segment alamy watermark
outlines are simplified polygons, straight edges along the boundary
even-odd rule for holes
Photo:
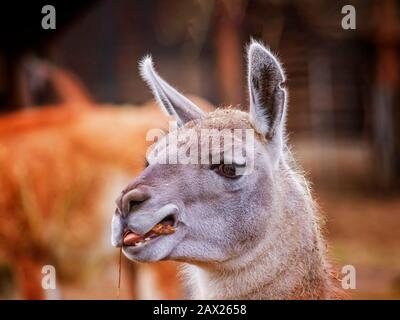
[[[41,272],[43,276],[42,277],[41,285],[44,290],[55,290],[56,288],[56,270],[54,266],[52,265],[44,265],[42,268]]]
[[[352,30],[356,29],[356,10],[354,6],[352,5],[346,5],[342,7],[341,13],[344,14],[343,19],[342,17],[341,25],[344,30]]]
[[[44,14],[45,14],[42,19],[41,24],[42,28],[46,30],[51,29],[56,29],[56,10],[54,6],[52,5],[46,5],[42,7],[41,13]]]
[[[341,280],[341,284],[342,288],[346,290],[351,289],[356,289],[356,268],[352,265],[346,265],[342,267],[341,272],[343,275],[342,279]]]
[[[254,136],[255,134],[253,129],[240,128],[234,129],[221,129],[223,130],[202,128],[203,129],[187,128],[183,130],[176,129],[176,123],[172,121],[169,123],[170,129],[169,135],[159,129],[153,129],[149,131],[146,136],[146,141],[154,142],[147,151],[147,159],[150,164],[199,164],[203,165],[224,164],[237,164],[237,175],[246,175],[252,172],[254,165],[254,149],[255,145]]]

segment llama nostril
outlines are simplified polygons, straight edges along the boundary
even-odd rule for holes
[[[130,202],[129,200],[128,212],[130,212],[135,209],[142,203],[145,201],[137,201],[131,200]]]
[[[122,202],[122,212],[123,214],[127,214],[133,210],[142,203],[150,198],[150,195],[146,190],[142,189],[134,189],[123,195]]]

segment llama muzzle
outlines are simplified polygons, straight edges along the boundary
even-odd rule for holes
[[[163,235],[168,235],[174,233],[176,230],[176,225],[177,221],[176,216],[178,209],[174,204],[168,204],[160,208],[155,214],[142,213],[134,214],[132,217],[130,222],[128,222],[128,226],[123,235],[123,246],[137,246]]]

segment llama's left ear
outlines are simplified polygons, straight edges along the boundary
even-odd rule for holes
[[[154,69],[154,68],[151,56],[146,56],[139,64],[141,76],[144,79],[151,89],[158,102],[164,111],[168,114],[176,117],[179,126],[184,124],[189,121],[201,118],[204,116],[204,112],[190,100],[180,93],[160,77]]]
[[[248,49],[248,78],[250,109],[250,119],[255,128],[269,140],[272,140],[278,147],[282,146],[284,137],[285,114],[286,104],[286,90],[282,87],[285,79],[283,70],[277,58],[267,49],[261,44],[253,40]]]

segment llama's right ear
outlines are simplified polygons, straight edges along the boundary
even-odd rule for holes
[[[252,41],[248,49],[248,78],[250,109],[250,119],[255,128],[268,139],[277,142],[277,146],[281,146],[284,138],[285,110],[286,90],[282,87],[285,79],[282,67],[279,62],[268,49],[256,41]]]
[[[154,69],[154,68],[151,56],[145,56],[139,65],[141,76],[149,86],[158,102],[164,111],[168,114],[177,117],[178,125],[180,126],[192,120],[198,119],[204,117],[204,112],[190,100],[180,93],[160,77]]]

